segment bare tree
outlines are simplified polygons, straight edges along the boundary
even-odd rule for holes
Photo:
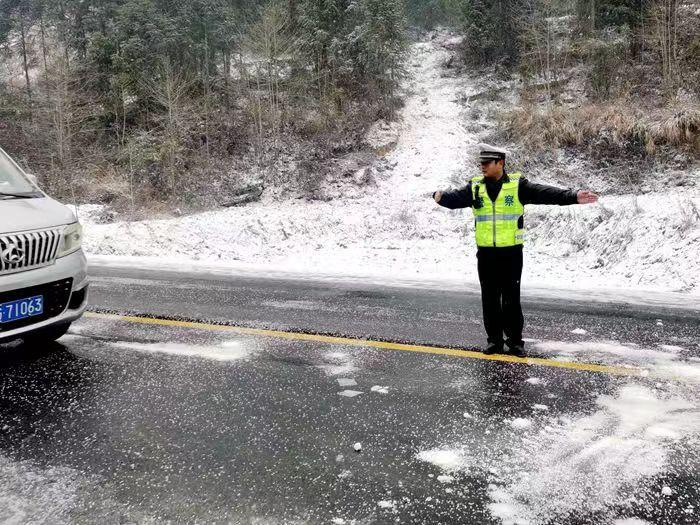
[[[163,121],[164,140],[162,144],[161,156],[169,182],[170,189],[173,193],[177,188],[180,158],[183,148],[183,128],[187,120],[188,111],[187,96],[192,84],[190,79],[176,71],[168,59],[162,61],[156,76],[146,86],[147,90],[153,101],[165,110]]]
[[[659,47],[662,65],[662,73],[665,86],[670,93],[677,84],[679,64],[678,59],[678,0],[658,0],[656,5],[653,10],[653,15],[656,31],[656,37]]]
[[[30,51],[29,46],[29,31],[31,28],[31,22],[29,14],[23,6],[19,6],[12,14],[12,20],[19,37],[19,44],[23,65],[23,69],[25,80],[25,87],[28,98],[31,100],[32,96],[32,89],[29,70],[30,69],[29,56]]]
[[[518,22],[521,32],[521,37],[524,43],[523,50],[523,59],[534,69],[537,78],[541,80],[548,99],[552,99],[552,88],[559,80],[567,59],[565,38],[555,25],[558,15],[566,13],[567,4],[554,0],[523,0],[522,9]]]
[[[80,79],[63,59],[59,57],[49,68],[46,87],[47,95],[47,103],[45,108],[50,126],[52,138],[51,142],[55,148],[55,153],[51,156],[54,161],[54,172],[60,174],[60,180],[53,182],[59,186],[67,183],[75,201],[74,158],[74,148],[77,138],[80,134],[91,133],[95,130],[86,129],[86,123],[92,118],[93,114],[89,105],[84,102],[87,97]]]
[[[253,63],[252,76],[248,74],[249,92],[253,96],[252,103],[258,136],[259,148],[263,150],[263,138],[265,134],[265,127],[269,126],[273,138],[277,139],[284,117],[284,105],[282,95],[281,81],[284,77],[294,48],[294,34],[288,31],[288,12],[282,4],[272,3],[265,8],[259,21],[253,25],[244,40],[244,48],[249,54]]]
[[[46,40],[46,28],[43,10],[40,16],[39,24],[40,22],[40,32],[41,40],[42,54],[44,69],[44,73],[45,81],[48,77],[48,52]]]

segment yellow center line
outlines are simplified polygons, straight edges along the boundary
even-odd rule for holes
[[[215,331],[231,332],[239,334],[299,341],[305,341],[373,348],[414,352],[450,356],[464,358],[532,365],[629,376],[643,376],[645,371],[639,368],[603,365],[590,363],[562,361],[542,358],[521,358],[500,354],[486,355],[481,352],[448,348],[398,343],[374,340],[332,336],[286,331],[252,328],[228,325],[222,325],[199,322],[172,320],[168,319],[90,312],[86,312],[85,317],[140,324],[164,326]]]

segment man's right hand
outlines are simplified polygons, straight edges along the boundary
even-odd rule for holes
[[[590,191],[586,190],[581,190],[577,192],[577,200],[578,204],[589,204],[597,202],[598,198],[598,195]]]
[[[433,197],[436,203],[439,203],[441,199],[442,195],[442,191],[438,191],[434,193]]]

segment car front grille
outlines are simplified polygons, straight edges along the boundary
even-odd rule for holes
[[[56,258],[62,234],[62,228],[53,228],[41,230],[11,234],[0,234],[0,275],[34,269],[52,264]]]

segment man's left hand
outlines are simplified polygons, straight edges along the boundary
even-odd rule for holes
[[[597,202],[598,198],[598,195],[590,191],[586,190],[580,190],[577,194],[577,200],[578,204],[588,204]]]

